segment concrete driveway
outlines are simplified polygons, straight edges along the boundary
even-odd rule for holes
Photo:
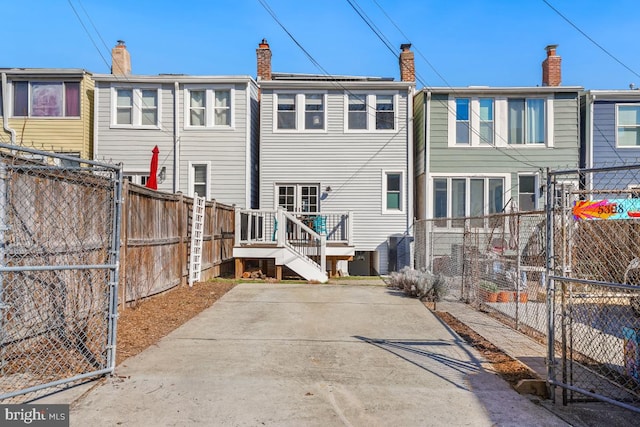
[[[566,424],[542,407],[515,392],[483,363],[478,354],[459,339],[416,299],[407,298],[382,286],[261,284],[240,284],[210,308],[163,339],[157,345],[126,361],[117,370],[117,375],[96,387],[71,406],[71,426],[95,425],[166,426],[204,425],[221,426],[476,426],[553,426]]]

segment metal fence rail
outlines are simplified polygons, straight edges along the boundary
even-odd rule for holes
[[[640,413],[640,286],[640,200],[635,186],[640,182],[640,165],[573,171],[550,172],[547,184],[555,198],[547,202],[549,286],[549,361],[549,380],[553,385],[562,387],[563,403],[597,399],[614,403]],[[584,186],[581,190],[563,187],[566,177],[579,175]]]
[[[116,324],[121,186],[122,179],[120,169],[113,166],[39,151],[0,144],[0,396],[6,403],[27,401],[36,398],[45,389],[113,371],[115,363],[114,346]]]

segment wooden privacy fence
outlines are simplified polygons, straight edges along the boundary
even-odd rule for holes
[[[124,199],[123,203],[120,264],[120,303],[134,302],[146,297],[168,290],[178,285],[187,283],[188,276],[193,199],[180,193],[172,194],[154,191],[125,181],[123,191]],[[208,200],[205,210],[204,231],[202,254],[202,281],[233,271],[234,207]]]

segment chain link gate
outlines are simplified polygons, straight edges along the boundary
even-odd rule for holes
[[[18,403],[28,401],[49,393],[56,387],[68,386],[91,377],[113,372],[115,365],[115,344],[122,175],[119,167],[26,148],[0,144],[0,398],[6,403]]]
[[[588,400],[602,400],[640,413],[640,205],[639,190],[633,186],[640,184],[640,165],[583,170],[549,172],[547,179],[547,257],[547,284],[549,381],[553,388],[561,387],[563,404]]]

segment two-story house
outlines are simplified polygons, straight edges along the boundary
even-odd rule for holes
[[[2,141],[14,145],[21,145],[46,151],[51,151],[73,157],[92,159],[93,83],[90,73],[82,69],[1,68],[0,73],[2,80],[0,95],[0,114],[2,118]]]
[[[159,148],[158,190],[183,193],[192,197],[195,193],[208,199],[214,198],[220,202],[246,208],[257,207],[258,129],[258,89],[255,80],[249,76],[194,76],[169,74],[149,76],[131,74],[131,56],[121,40],[112,50],[112,74],[95,74],[95,122],[94,127],[95,159],[123,164],[124,176],[134,183],[145,184],[150,170],[150,160],[155,146]]]
[[[627,90],[589,90],[583,93],[581,100],[582,117],[581,124],[581,143],[580,164],[581,168],[606,168],[638,163],[640,156],[640,91],[636,89]],[[627,189],[631,192],[619,194],[616,198],[625,198],[631,194],[637,195],[638,191],[631,191],[640,188],[640,178],[636,169],[604,172],[585,175],[583,184],[586,190],[623,190]]]
[[[579,151],[579,103],[581,87],[561,86],[561,58],[556,53],[556,45],[546,46],[547,56],[542,65],[543,77],[541,86],[527,87],[486,87],[482,86],[462,87],[424,88],[415,97],[416,215],[419,219],[442,219],[431,224],[441,232],[462,233],[464,223],[456,218],[477,217],[513,210],[528,211],[544,208],[546,169],[574,169],[578,167]],[[487,229],[492,225],[480,218],[471,222],[470,226],[477,229]]]
[[[409,45],[404,45],[400,55],[401,81],[395,81],[391,78],[279,73],[271,72],[271,48],[264,39],[257,49],[258,81],[260,88],[260,210],[273,212],[279,208],[304,222],[322,221],[321,231],[327,238],[326,256],[331,259],[332,273],[365,274],[386,274],[390,264],[390,240],[397,236],[406,236],[410,231],[413,216],[412,141],[412,106],[415,81],[414,58]],[[249,258],[256,254],[238,247],[234,252],[236,257]],[[290,234],[296,226],[294,220],[286,226],[286,233]],[[333,245],[337,240],[346,246],[340,250]],[[276,234],[264,232],[275,240]],[[272,223],[262,218],[258,223]]]

